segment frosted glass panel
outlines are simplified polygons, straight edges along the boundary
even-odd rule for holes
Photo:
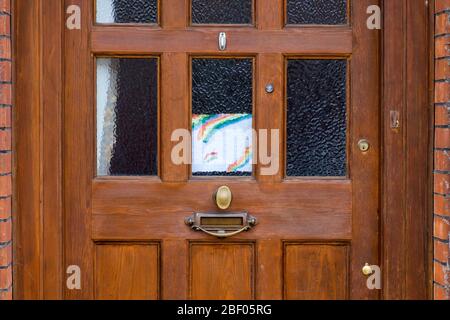
[[[97,0],[96,3],[97,6],[96,11],[96,19],[97,23],[158,23],[158,0]]]
[[[287,23],[292,24],[309,25],[307,24],[330,25],[338,25],[347,23],[347,0],[287,0]]]
[[[288,78],[287,99],[288,105],[287,128],[287,176],[347,176],[347,146],[346,142],[347,132],[347,104],[346,100],[347,60],[309,60],[293,59],[288,61]]]
[[[251,24],[253,19],[253,0],[192,0],[192,22],[195,24]]]
[[[141,59],[121,58],[98,58],[97,64],[97,175],[102,176],[148,176],[157,175],[157,144],[158,62],[156,58]]]
[[[193,59],[192,64],[192,121],[193,143],[193,159],[192,172],[194,176],[250,176],[252,172],[252,117],[253,95],[253,59]]]

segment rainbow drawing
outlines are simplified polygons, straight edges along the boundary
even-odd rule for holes
[[[208,163],[212,162],[213,161],[218,159],[218,152],[214,151],[209,153],[204,157],[204,160]]]
[[[198,141],[202,141],[207,144],[211,138],[218,130],[236,123],[252,118],[252,114],[217,114],[215,115],[193,115],[192,120],[193,130],[200,129],[197,137]]]
[[[250,161],[252,157],[252,147],[246,147],[245,150],[244,155],[235,162],[228,166],[227,171],[229,173],[234,172],[238,172],[239,170],[240,169],[246,166]]]

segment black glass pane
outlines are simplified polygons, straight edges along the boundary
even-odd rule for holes
[[[114,176],[157,175],[157,120],[158,98],[158,60],[154,58],[139,59],[125,58],[102,58],[97,60],[97,160],[98,176]]]
[[[192,23],[197,24],[252,24],[253,0],[192,0]]]
[[[158,0],[97,0],[97,23],[157,23],[158,9]]]
[[[346,176],[347,171],[346,138],[347,127],[346,104],[346,90],[347,62],[343,60],[288,60],[288,94],[287,101],[288,105],[287,126],[287,176]]]
[[[252,120],[253,98],[253,59],[206,59],[200,58],[192,60],[192,120],[193,142],[193,161],[192,170],[194,176],[250,176],[252,172]]]
[[[347,0],[287,0],[287,24],[311,24],[330,25],[347,24]]]
[[[193,114],[245,113],[252,114],[253,88],[253,63],[252,59],[193,59],[192,64],[192,97],[193,101],[192,105],[192,109]]]

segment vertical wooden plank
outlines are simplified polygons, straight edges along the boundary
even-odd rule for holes
[[[184,182],[188,180],[189,174],[189,164],[176,165],[171,159],[172,149],[178,142],[171,142],[172,133],[176,130],[181,129],[189,130],[189,124],[190,114],[188,98],[189,79],[188,70],[188,56],[184,53],[163,53],[161,61],[161,87],[162,85],[161,95],[161,139],[161,177],[164,182]],[[189,146],[192,141],[188,141]]]
[[[352,286],[349,298],[370,299],[379,299],[379,292],[375,290],[369,290],[366,285],[366,277],[362,274],[361,270],[365,263],[380,265],[379,248],[379,194],[380,134],[380,49],[379,45],[380,35],[380,30],[371,30],[367,28],[367,8],[372,5],[380,5],[379,1],[362,0],[353,2],[353,31],[355,40],[351,63],[351,85],[350,142],[350,172],[352,180],[353,212],[353,227],[352,256],[350,273]],[[359,139],[367,139],[371,145],[369,152],[362,152],[358,146]],[[362,87],[366,90],[357,90]]]
[[[190,0],[160,0],[161,20],[161,26],[165,29],[182,29],[186,28],[188,24],[188,20],[189,6]]]
[[[53,300],[62,298],[63,275],[62,264],[62,189],[62,159],[61,155],[62,149],[61,143],[62,131],[62,73],[62,38],[64,21],[62,21],[63,13],[63,3],[59,1],[42,1],[42,10],[45,14],[42,23],[43,32],[42,57],[42,77],[43,139],[43,224],[44,231],[43,236],[43,274],[44,298]]]
[[[255,9],[257,25],[258,29],[263,30],[278,30],[283,28],[284,24],[284,1],[262,0],[256,0],[255,6],[257,7]]]
[[[253,155],[258,158],[258,163],[256,167],[256,176],[259,182],[281,182],[284,177],[284,158],[285,160],[284,150],[285,146],[284,141],[285,132],[284,131],[284,115],[285,111],[284,100],[285,95],[284,82],[285,71],[284,58],[282,54],[259,54],[257,58],[256,72],[257,76],[256,85],[256,95],[255,126],[258,133],[258,153],[260,154],[262,150],[267,150],[269,155],[274,154],[274,150],[271,150],[271,130],[278,130],[279,134],[278,153],[278,172],[269,175],[261,172],[262,168],[268,169],[269,166],[261,164],[259,155]],[[268,136],[267,143],[263,143],[259,137],[260,129],[267,130]],[[266,93],[266,87],[269,83],[274,86],[274,93]]]
[[[429,145],[430,138],[429,116],[432,112],[428,94],[429,66],[428,45],[429,41],[428,24],[428,8],[425,0],[420,1],[406,1],[406,16],[409,17],[406,33],[407,38],[405,50],[407,54],[406,67],[407,73],[406,92],[407,116],[406,129],[407,135],[406,164],[407,168],[406,181],[408,188],[406,195],[405,219],[407,231],[405,241],[408,249],[406,259],[406,295],[402,298],[407,299],[418,300],[427,298],[427,277],[429,264],[420,262],[427,261],[428,256],[427,247],[427,236],[424,226],[431,228],[428,218],[428,203],[430,188],[428,177],[431,170],[431,163],[426,155],[433,151]]]
[[[383,268],[384,272],[383,283],[383,296],[387,299],[400,299],[404,296],[405,286],[404,276],[405,268],[403,256],[405,252],[405,218],[404,214],[405,200],[402,196],[405,192],[405,164],[404,160],[405,152],[404,140],[406,133],[405,126],[406,122],[405,93],[405,62],[406,57],[404,49],[406,40],[405,33],[406,14],[405,9],[406,1],[385,1],[384,6],[385,13],[384,30],[384,125],[384,144],[383,183],[383,225],[387,226],[383,229],[383,247],[390,250],[383,250]],[[400,116],[400,128],[392,130],[390,116],[391,111],[398,112]],[[388,227],[396,225],[396,228]]]
[[[283,285],[282,281],[283,277],[283,261],[282,243],[279,239],[275,240],[271,239],[269,240],[260,240],[257,244],[257,258],[256,299],[261,300],[279,300],[283,299]]]
[[[430,267],[428,261],[428,251],[427,230],[430,226],[428,215],[428,200],[431,190],[429,183],[431,160],[426,156],[430,151],[429,117],[430,113],[429,94],[427,87],[429,83],[429,35],[428,31],[429,13],[425,1],[404,1],[385,2],[384,51],[384,120],[383,141],[384,145],[383,182],[383,281],[383,299],[426,299],[428,294]],[[393,110],[400,114],[400,128],[392,130],[390,114]],[[398,228],[392,228],[393,224]]]
[[[435,22],[435,11],[437,3],[437,0],[430,0],[428,3],[428,28],[429,40],[428,42],[429,68],[428,98],[431,111],[428,117],[430,134],[429,135],[429,149],[433,149],[434,145],[434,125],[439,122],[436,117],[440,116],[435,107],[434,95],[435,83],[435,79],[439,77],[439,66],[435,62]],[[434,287],[433,281],[434,273],[433,263],[434,253],[434,238],[428,235],[427,248],[428,255],[425,263],[428,265],[428,271],[425,280],[427,284],[427,299],[433,299]],[[428,212],[435,212],[435,205],[439,205],[438,201],[441,197],[436,197],[433,192],[434,186],[434,174],[431,173],[434,168],[434,153],[433,151],[428,155],[429,167],[433,167],[429,169],[428,184]],[[425,232],[429,234],[433,228],[435,215],[428,215],[428,222],[426,226],[422,226],[421,232]],[[445,67],[443,71],[447,70]]]
[[[65,129],[64,138],[64,198],[65,220],[64,228],[65,232],[65,260],[64,269],[73,264],[81,268],[81,290],[65,290],[65,299],[90,299],[94,298],[93,285],[93,243],[91,239],[91,192],[94,173],[94,119],[92,59],[89,44],[89,35],[91,23],[92,2],[81,0],[65,0],[66,8],[71,5],[78,5],[81,9],[81,30],[65,30],[65,56],[64,125]]]
[[[41,32],[41,0],[19,0],[13,1],[14,7],[14,33],[15,81],[14,139],[14,183],[15,187],[14,194],[14,290],[14,299],[43,299],[42,269],[42,243],[41,188],[41,122],[41,67],[40,62],[41,54],[40,50]],[[31,158],[35,161],[25,161]]]
[[[185,239],[180,239],[178,240],[172,239],[163,240],[162,255],[162,300],[186,300],[188,297],[187,293],[188,289],[188,245]]]

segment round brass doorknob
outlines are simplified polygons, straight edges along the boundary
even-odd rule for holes
[[[363,268],[362,267],[362,272],[365,276],[369,276],[373,274],[374,271],[370,265],[367,262]]]
[[[225,186],[221,186],[214,195],[214,200],[216,204],[219,209],[224,210],[228,209],[231,205],[232,199],[232,193],[229,187]]]

